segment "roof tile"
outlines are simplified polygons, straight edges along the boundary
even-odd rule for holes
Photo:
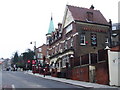
[[[104,24],[109,25],[109,24],[102,14],[99,10],[95,10],[91,9],[78,7],[69,5],[67,5],[69,10],[70,10],[71,13],[75,21],[76,20],[88,22],[86,21],[87,17],[87,12],[92,12],[93,14],[93,22],[92,20],[93,23]]]

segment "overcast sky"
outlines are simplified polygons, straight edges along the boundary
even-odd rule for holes
[[[95,9],[100,10],[107,20],[111,19],[113,22],[114,23],[118,22],[118,1],[120,0],[0,0],[0,58],[9,58],[13,55],[15,51],[18,51],[20,53],[24,52],[27,48],[29,48],[33,49],[34,44],[30,44],[31,40],[32,42],[36,41],[37,45],[37,47],[43,45],[41,44],[46,43],[46,39],[45,35],[48,31],[49,24],[51,16],[51,12],[53,17],[54,27],[56,28],[58,23],[61,22],[62,22],[66,4],[82,7],[88,8],[93,4],[95,8]]]

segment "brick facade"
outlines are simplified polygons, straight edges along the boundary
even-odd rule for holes
[[[58,25],[58,29],[57,29],[48,36],[47,35],[47,39],[49,36],[49,47],[48,51],[50,63],[51,72],[52,76],[64,77],[69,78],[76,80],[79,80],[84,81],[104,84],[108,84],[108,75],[107,61],[100,63],[99,62],[98,55],[98,51],[105,48],[106,46],[106,44],[105,43],[108,37],[108,30],[110,29],[110,25],[106,20],[102,14],[98,11],[96,10],[83,8],[67,5],[66,7],[65,14],[63,18],[63,23]],[[91,13],[90,18],[90,20],[94,20],[92,21],[87,21],[89,20],[89,16],[88,13]],[[93,60],[91,59],[93,56]],[[104,74],[99,74],[102,73]],[[99,19],[98,17],[99,15]]]

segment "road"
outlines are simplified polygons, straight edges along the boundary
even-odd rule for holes
[[[80,90],[84,90],[86,89],[78,86],[76,86],[60,82],[52,80],[50,80],[42,78],[32,75],[28,74],[24,72],[16,71],[12,72],[14,71],[3,71],[2,74],[2,87],[5,88],[14,88],[16,90],[18,88],[80,88]]]

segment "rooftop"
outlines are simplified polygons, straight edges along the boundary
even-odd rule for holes
[[[92,23],[96,23],[101,24],[109,25],[109,24],[102,14],[99,10],[93,10],[95,9],[90,7],[88,10],[88,8],[84,8],[75,6],[67,5],[67,6],[71,13],[74,19],[75,20],[87,22],[86,18],[87,16],[86,12],[87,14],[89,12],[93,13],[93,19]],[[93,5],[92,4],[92,6],[93,6]]]

